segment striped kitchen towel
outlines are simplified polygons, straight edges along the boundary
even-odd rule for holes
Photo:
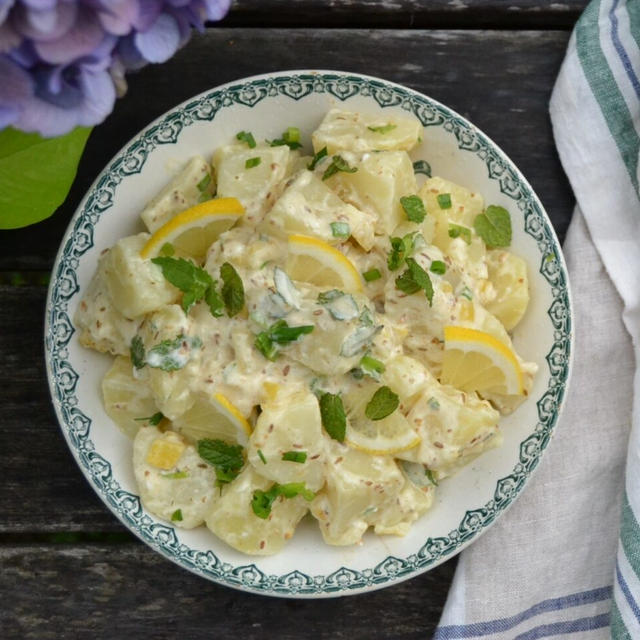
[[[573,291],[576,333],[573,375],[564,411],[546,454],[528,488],[505,516],[475,544],[461,554],[452,587],[435,638],[439,640],[465,638],[511,639],[563,638],[591,640],[610,637],[640,639],[640,379],[635,367],[640,361],[640,0],[592,0],[576,25],[551,100],[550,110],[558,152],[578,202],[564,247]]]

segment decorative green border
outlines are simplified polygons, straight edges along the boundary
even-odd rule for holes
[[[493,143],[463,118],[445,107],[416,92],[373,78],[337,73],[301,74],[260,78],[224,87],[201,96],[173,110],[146,130],[116,157],[91,190],[79,215],[73,220],[55,266],[47,309],[45,339],[51,392],[61,425],[76,458],[97,491],[116,515],[150,546],[184,567],[222,584],[263,594],[293,596],[341,594],[388,584],[422,571],[456,552],[492,522],[519,494],[549,441],[565,391],[569,373],[572,331],[568,282],[556,237],[536,196],[514,166]],[[501,192],[511,198],[523,215],[526,233],[536,240],[541,255],[540,272],[550,285],[553,298],[548,314],[554,328],[554,343],[546,358],[550,374],[548,387],[537,403],[538,421],[531,435],[521,442],[519,460],[511,474],[497,481],[493,499],[480,508],[466,512],[458,526],[446,536],[428,539],[416,553],[404,558],[390,556],[372,568],[360,571],[344,567],[328,575],[309,575],[296,571],[281,575],[267,575],[253,564],[235,566],[222,562],[212,551],[197,551],[180,542],[173,527],[158,522],[145,514],[137,496],[122,489],[113,476],[110,462],[96,452],[90,436],[91,421],[78,406],[76,387],[79,376],[69,361],[67,346],[74,332],[67,310],[70,301],[79,291],[76,272],[80,257],[93,246],[94,227],[103,213],[112,207],[118,185],[129,176],[140,172],[150,153],[159,145],[176,143],[183,129],[198,121],[212,121],[220,110],[238,104],[252,107],[266,98],[278,96],[298,100],[313,93],[327,93],[342,101],[355,96],[370,96],[382,107],[400,107],[416,116],[424,126],[439,126],[455,135],[459,149],[476,154],[486,165],[489,177],[499,182]]]

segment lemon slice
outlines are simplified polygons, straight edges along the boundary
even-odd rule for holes
[[[363,281],[358,271],[349,259],[338,250],[320,239],[299,235],[289,235],[288,240],[288,247],[287,272],[292,279],[313,284],[322,287],[334,287],[346,292],[359,292],[363,290]]]
[[[397,409],[387,417],[379,420],[371,420],[364,415],[366,406],[375,392],[379,388],[379,384],[373,382],[357,386],[344,395],[343,402],[347,417],[347,424],[345,438],[345,443],[355,449],[374,455],[390,455],[413,448],[420,443],[420,438],[402,413]]]
[[[154,233],[141,250],[140,254],[143,259],[155,257],[166,243],[173,245],[175,249],[199,261],[203,260],[210,245],[218,238],[220,234],[232,227],[241,217],[244,213],[244,209],[239,201],[235,198],[218,198],[203,202],[179,213],[158,229]]]
[[[210,396],[199,396],[192,407],[174,421],[174,428],[181,433],[196,442],[204,438],[219,439],[231,443],[236,443],[246,446],[252,431],[251,425],[237,408],[223,394],[217,393]]]
[[[444,326],[445,343],[442,367],[441,382],[464,391],[472,391],[498,393],[509,395],[522,395],[524,391],[522,372],[515,353],[505,344],[490,334],[478,330],[457,326]]]

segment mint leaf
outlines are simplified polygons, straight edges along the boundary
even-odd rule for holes
[[[409,220],[416,223],[422,223],[426,215],[426,211],[421,198],[417,195],[413,195],[409,196],[400,197],[400,202],[403,209]]]
[[[461,237],[466,244],[470,245],[472,240],[471,237],[471,230],[467,227],[462,226],[451,223],[449,226],[448,234],[450,238],[456,238]]]
[[[328,155],[327,147],[325,147],[319,151],[314,155],[312,160],[307,166],[307,170],[314,170],[318,163]]]
[[[327,179],[335,174],[339,172],[354,173],[357,171],[357,167],[350,167],[346,161],[342,157],[338,155],[333,155],[331,163],[324,172],[322,178],[323,181]]]
[[[311,501],[316,496],[313,492],[307,489],[304,483],[288,483],[283,485],[275,484],[267,491],[255,490],[252,497],[251,506],[254,514],[262,519],[267,519],[270,515],[273,503],[277,497],[282,496],[285,498],[293,498],[300,494],[306,501]]]
[[[332,438],[340,442],[344,441],[346,430],[346,415],[342,400],[339,395],[328,393],[323,393],[319,399],[319,404],[322,423],[328,435]]]
[[[172,340],[168,339],[162,341],[148,350],[146,357],[146,364],[153,368],[158,368],[165,371],[173,371],[181,369],[187,364],[190,358],[190,351],[201,346],[202,344],[200,339],[196,337],[192,338],[181,334]]]
[[[425,241],[418,232],[413,232],[407,234],[401,238],[397,237],[390,237],[391,251],[388,256],[387,263],[389,270],[396,270],[402,266],[403,261],[413,253],[415,246],[416,240],[419,239],[423,242]]]
[[[197,450],[200,457],[207,463],[215,468],[217,481],[218,485],[224,484],[230,482],[236,478],[244,464],[243,447],[240,445],[232,445],[218,439],[202,439],[197,442]]]
[[[221,291],[222,299],[226,308],[229,317],[233,317],[239,313],[244,307],[244,289],[242,281],[239,275],[235,269],[229,262],[224,262],[220,269],[220,273],[223,283]]]
[[[430,305],[432,304],[433,294],[433,286],[430,278],[427,272],[412,258],[407,258],[406,262],[408,269],[400,276],[395,281],[396,287],[408,295],[412,295],[422,289],[425,293]]]
[[[132,339],[130,347],[130,356],[133,364],[136,369],[139,369],[144,367],[146,363],[145,358],[145,349],[144,344],[140,336],[136,335]]]
[[[376,380],[380,380],[380,375],[385,372],[385,367],[384,363],[379,360],[368,355],[364,355],[359,364],[360,369],[364,374],[368,375]]]
[[[288,451],[282,454],[282,461],[289,461],[297,463],[304,463],[307,458],[307,453],[302,451]]]
[[[65,199],[76,175],[77,167],[91,129],[87,128],[77,128],[67,134],[53,138],[43,138],[37,134],[28,134],[9,127],[0,131],[0,229],[10,229],[28,226],[51,216]]]
[[[251,132],[240,131],[236,136],[236,139],[247,144],[251,148],[255,148],[256,144],[255,140]]]
[[[506,209],[499,206],[491,205],[486,208],[485,213],[477,215],[474,221],[474,228],[477,234],[483,239],[487,246],[494,247],[506,247],[511,244],[512,234],[510,215]]]
[[[343,291],[337,289],[333,289],[320,293],[317,298],[317,302],[324,305],[332,301],[345,295]]]
[[[385,134],[397,128],[397,125],[393,124],[388,124],[381,126],[370,126],[366,127],[371,131],[381,134]]]
[[[399,405],[399,397],[387,386],[382,386],[375,392],[365,409],[365,416],[371,420],[379,420],[388,416],[396,410]]]
[[[181,258],[174,258],[167,256],[162,256],[150,259],[150,261],[161,268],[164,278],[184,293],[181,305],[186,314],[194,303],[204,298],[209,290],[215,288],[215,282],[207,271],[188,260]]]
[[[207,290],[204,297],[205,302],[208,306],[212,315],[215,317],[220,317],[223,315],[224,303],[220,295],[215,288],[215,286],[210,286]]]
[[[437,201],[440,208],[444,210],[452,208],[451,196],[448,192],[444,194],[439,194],[437,197]]]

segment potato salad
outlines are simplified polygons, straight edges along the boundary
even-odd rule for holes
[[[526,312],[529,296],[526,262],[510,251],[511,221],[507,209],[484,201],[482,195],[441,177],[416,175],[409,152],[422,140],[422,125],[413,117],[382,112],[371,114],[331,109],[308,141],[291,125],[275,140],[258,140],[251,131],[237,131],[208,158],[192,157],[140,214],[142,232],[122,239],[103,253],[74,317],[81,345],[116,356],[101,385],[106,414],[132,439],[132,464],[143,506],[152,514],[184,529],[204,526],[231,547],[247,554],[266,555],[280,552],[304,517],[316,522],[327,545],[359,545],[369,527],[378,535],[403,535],[432,506],[439,485],[487,449],[501,444],[500,416],[515,410],[531,389],[537,365],[523,361],[509,336]]]

